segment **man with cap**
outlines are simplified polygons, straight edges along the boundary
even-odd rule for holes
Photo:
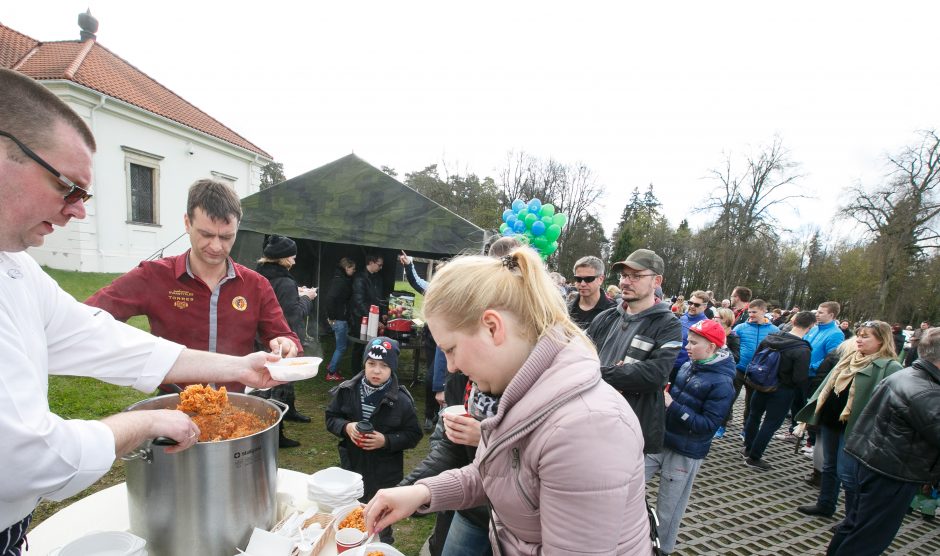
[[[623,302],[599,314],[586,331],[597,347],[603,379],[624,395],[639,419],[644,437],[644,454],[654,454],[662,451],[664,432],[665,402],[663,392],[682,344],[681,325],[666,304],[659,303],[655,295],[662,282],[665,265],[661,257],[651,250],[637,249],[626,260],[613,264],[612,270],[619,273]]]
[[[647,482],[658,472],[669,479],[660,481],[656,509],[659,520],[658,529],[662,551],[665,555],[673,552],[680,522],[688,502],[694,478],[710,448],[714,434],[735,397],[734,387],[735,363],[730,351],[722,348],[726,340],[724,328],[717,322],[707,319],[693,323],[688,330],[687,344],[688,360],[680,367],[675,381],[665,395],[665,445],[662,453],[645,455],[645,471]]]
[[[255,350],[257,338],[265,348],[276,346],[282,357],[294,357],[301,348],[300,340],[289,327],[270,283],[258,273],[234,262],[229,255],[234,242],[242,212],[239,199],[232,188],[218,181],[203,179],[194,183],[189,190],[184,224],[191,243],[191,249],[180,255],[142,263],[90,297],[85,303],[105,310],[118,320],[125,321],[133,316],[146,315],[154,335],[197,349],[230,355],[245,355]],[[244,392],[244,385],[238,383],[223,383],[229,391]]]
[[[326,429],[339,438],[338,449],[342,468],[359,473],[363,477],[364,491],[361,501],[368,502],[379,489],[395,487],[403,479],[403,452],[416,446],[424,435],[418,423],[413,399],[407,389],[398,383],[397,372],[400,349],[397,341],[379,335],[365,346],[362,360],[363,370],[351,379],[342,382],[330,391],[333,398],[325,413]],[[393,542],[391,526],[379,533],[381,540],[389,544]]]

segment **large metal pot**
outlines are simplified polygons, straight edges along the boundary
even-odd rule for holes
[[[224,441],[199,443],[180,453],[166,454],[163,448],[148,441],[134,453],[125,457],[130,524],[131,532],[145,538],[150,556],[173,556],[196,553],[202,556],[230,556],[236,553],[236,547],[245,547],[254,528],[270,529],[275,524],[278,439],[278,426],[287,408],[278,402],[238,393],[228,393],[229,401],[234,406],[267,418],[276,414],[276,422],[265,430],[246,437]],[[179,401],[179,394],[170,394],[142,401],[125,410],[175,409]]]

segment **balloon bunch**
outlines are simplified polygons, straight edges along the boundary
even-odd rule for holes
[[[523,243],[532,246],[544,260],[558,249],[558,239],[561,234],[562,228],[566,225],[568,218],[564,213],[556,213],[555,208],[552,204],[542,204],[539,199],[532,199],[527,203],[519,199],[512,201],[511,207],[504,210],[502,214],[503,223],[499,227],[500,233],[504,236],[514,237]]]

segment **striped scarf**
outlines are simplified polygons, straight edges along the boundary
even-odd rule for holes
[[[371,386],[363,376],[360,389],[360,397],[363,420],[370,420],[372,415],[384,396],[386,391],[391,383],[391,379],[376,387]]]

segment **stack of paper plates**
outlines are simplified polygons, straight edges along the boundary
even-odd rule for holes
[[[336,467],[330,467],[317,472],[309,476],[307,482],[309,499],[317,502],[321,510],[328,512],[336,508],[356,503],[364,494],[362,478],[359,474]]]

